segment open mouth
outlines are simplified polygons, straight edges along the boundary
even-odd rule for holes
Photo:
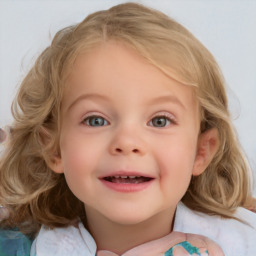
[[[141,176],[107,176],[109,177],[104,177],[103,179],[108,182],[114,183],[125,184],[138,184],[148,182],[152,180],[153,178]]]

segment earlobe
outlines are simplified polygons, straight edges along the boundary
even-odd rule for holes
[[[214,157],[219,147],[219,140],[218,131],[216,128],[212,128],[200,134],[198,139],[198,143],[197,152],[195,160],[192,175],[197,176],[203,173]]]

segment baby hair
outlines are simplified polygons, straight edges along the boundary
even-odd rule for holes
[[[56,34],[50,46],[43,51],[23,81],[12,106],[12,112],[14,119],[3,156],[0,163],[0,204],[9,209],[9,217],[0,224],[6,227],[18,227],[25,233],[36,232],[42,223],[50,227],[59,227],[69,225],[79,217],[84,218],[85,214],[83,204],[72,193],[66,183],[64,175],[55,173],[49,168],[55,154],[60,154],[59,141],[58,135],[61,127],[60,113],[63,92],[66,85],[66,80],[78,55],[111,40],[118,41],[136,50],[141,56],[168,76],[188,86],[192,86],[199,103],[201,111],[201,132],[214,128],[218,130],[219,138],[219,148],[213,160],[202,175],[192,177],[189,187],[182,200],[189,208],[209,214],[232,218],[232,214],[238,206],[244,206],[251,190],[249,166],[238,142],[236,134],[231,122],[223,76],[213,56],[188,30],[174,20],[160,12],[135,3],[128,3],[118,5],[109,9],[91,14],[80,23],[63,29]]]

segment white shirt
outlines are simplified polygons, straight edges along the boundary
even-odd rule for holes
[[[179,203],[177,209],[175,217],[174,230],[179,232],[199,234],[208,237],[220,245],[226,256],[256,256],[256,214],[243,208],[238,208],[235,214],[235,216],[242,220],[246,221],[249,225],[233,219],[225,219],[218,216],[209,216],[209,215],[193,211],[186,207],[183,203]],[[78,228],[71,226],[64,228],[47,229],[43,225],[33,244],[31,250],[31,256],[95,256],[97,249],[95,241],[89,233],[84,227],[82,223],[79,223]]]

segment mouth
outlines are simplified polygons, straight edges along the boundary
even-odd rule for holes
[[[108,182],[122,184],[139,184],[151,181],[153,178],[141,176],[125,176],[121,175],[123,176],[107,176],[102,179]]]
[[[124,173],[120,172],[122,173],[116,173],[108,175],[110,176],[105,176],[100,178],[101,182],[108,188],[115,191],[124,193],[137,192],[144,190],[151,186],[155,179],[154,177],[143,176],[143,175],[136,173]]]

